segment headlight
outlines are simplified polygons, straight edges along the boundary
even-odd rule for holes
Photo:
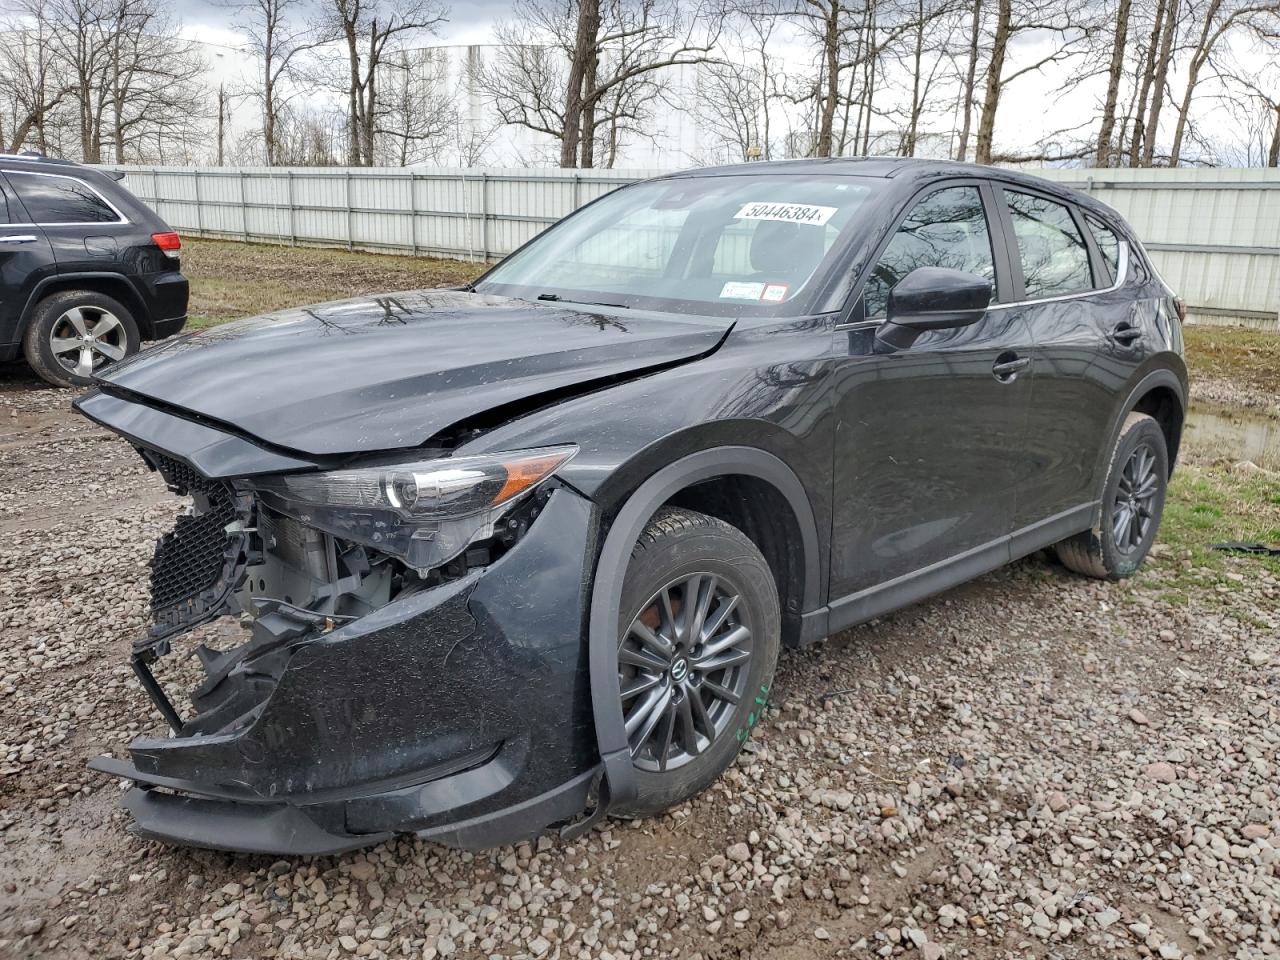
[[[496,521],[578,452],[575,446],[567,445],[478,456],[447,458],[318,473],[269,476],[246,481],[246,485],[266,498],[270,505],[308,525],[378,549],[399,558],[420,571],[439,566],[457,557],[470,543],[491,535]]]

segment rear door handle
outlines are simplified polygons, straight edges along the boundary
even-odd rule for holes
[[[1141,338],[1142,332],[1139,328],[1135,327],[1127,322],[1122,322],[1111,330],[1110,335],[1113,340],[1124,345],[1129,345]]]
[[[992,367],[992,373],[998,381],[1007,383],[1013,381],[1018,373],[1026,369],[1031,363],[1031,357],[1019,357],[1011,352],[1001,353]]]
[[[15,236],[0,236],[0,243],[5,244],[23,244],[36,242],[38,238],[34,235],[19,235]]]

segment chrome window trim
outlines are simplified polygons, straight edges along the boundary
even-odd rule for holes
[[[1120,237],[1119,262],[1116,279],[1111,285],[1105,288],[1095,288],[1090,290],[1044,298],[991,304],[986,308],[987,312],[1054,302],[1064,301],[1113,292],[1121,287],[1127,281],[1130,255],[1130,245],[1127,239]],[[876,328],[886,323],[888,319],[870,319],[835,325],[836,331],[850,331]]]
[[[11,169],[6,168],[0,171],[4,175],[31,176],[70,180],[85,187],[101,200],[119,218],[114,221],[100,221],[78,222],[71,221],[35,222],[31,225],[42,227],[81,227],[129,224],[129,220],[111,201],[89,182],[73,175]],[[17,197],[21,202],[21,195]]]

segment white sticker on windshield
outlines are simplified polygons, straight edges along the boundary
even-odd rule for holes
[[[794,203],[764,202],[747,203],[739,210],[733,219],[746,220],[766,220],[792,222],[814,225],[825,225],[837,211],[836,207]]]
[[[760,300],[766,284],[760,282],[730,281],[725,283],[720,294],[720,298],[732,298],[737,299]]]

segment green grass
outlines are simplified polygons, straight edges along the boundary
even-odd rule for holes
[[[1233,541],[1258,542],[1280,545],[1280,475],[1259,471],[1249,471],[1222,465],[1183,464],[1176,471],[1166,502],[1156,554],[1140,579],[1148,585],[1164,589],[1164,599],[1185,603],[1190,589],[1237,584],[1227,573],[1247,574],[1252,566],[1280,576],[1280,558],[1214,551],[1213,543]]]
[[[1258,330],[1249,328],[1190,325],[1183,328],[1187,364],[1191,379],[1204,378],[1222,379],[1266,392],[1275,393],[1280,389],[1280,332]]]
[[[184,238],[182,266],[191,283],[188,328],[200,329],[234,319],[305,305],[375,293],[455,285],[474,279],[486,265],[459,261],[376,254],[317,248],[277,246]]]

